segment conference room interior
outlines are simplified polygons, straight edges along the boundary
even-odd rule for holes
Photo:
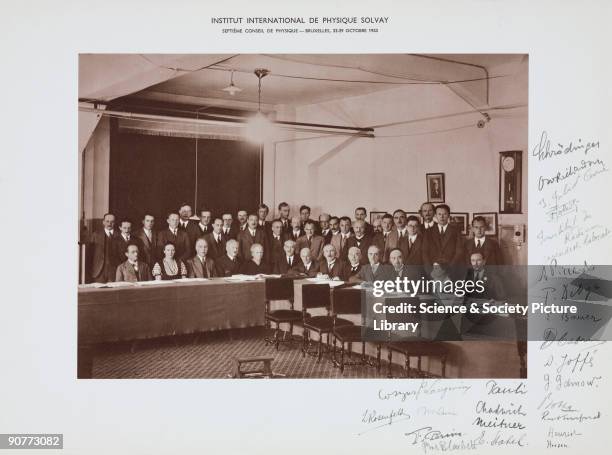
[[[527,266],[527,169],[528,55],[516,54],[83,54],[79,55],[79,202],[78,225],[78,377],[106,379],[141,378],[219,378],[272,376],[282,378],[385,378],[389,377],[500,378],[527,377],[525,344],[514,340],[437,341],[443,351],[406,356],[394,351],[389,365],[389,349],[384,342],[348,343],[344,354],[347,365],[339,369],[339,349],[329,348],[326,336],[319,355],[317,334],[310,330],[309,353],[303,353],[303,329],[300,320],[292,326],[294,342],[286,342],[288,325],[283,323],[282,343],[267,342],[274,336],[274,324],[267,324],[266,300],[271,300],[269,311],[290,307],[285,299],[270,299],[272,276],[251,280],[217,277],[207,280],[101,287],[93,283],[93,235],[103,230],[103,215],[113,213],[117,230],[121,220],[131,220],[132,233],[141,228],[144,215],[154,216],[154,231],[168,230],[167,217],[186,204],[191,207],[194,224],[203,209],[210,211],[213,219],[243,210],[256,214],[260,203],[269,206],[268,222],[278,218],[278,205],[286,201],[292,218],[307,204],[315,221],[324,213],[353,219],[357,206],[366,208],[368,222],[399,209],[418,217],[421,203],[447,204],[466,241],[471,238],[470,224],[476,215],[487,219],[487,238],[498,241],[504,266]],[[302,311],[303,294],[315,282],[293,277],[292,308]],[[520,287],[521,274],[505,278]],[[343,289],[331,286],[332,311],[335,294]]]

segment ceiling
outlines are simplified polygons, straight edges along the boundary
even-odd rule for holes
[[[522,54],[430,54],[426,55],[404,54],[271,54],[205,55],[131,54],[146,73],[139,90],[125,90],[131,99],[144,99],[202,106],[207,105],[252,109],[256,107],[258,99],[258,80],[253,71],[257,68],[267,68],[271,73],[262,80],[261,99],[265,109],[280,105],[302,105],[359,95],[410,85],[469,80],[469,82],[454,83],[448,86],[478,106],[488,106],[487,83],[486,78],[494,67],[502,65],[514,65],[518,67],[526,56]],[[243,90],[233,96],[221,90],[229,85],[232,70],[234,83]],[[88,54],[86,59],[95,64],[96,54]],[[138,87],[138,72],[132,76],[134,87]],[[100,65],[95,73],[98,80],[104,68]],[[81,65],[81,74],[85,73],[85,65]],[[135,63],[130,62],[130,68],[134,69]],[[157,76],[160,81],[151,84]]]

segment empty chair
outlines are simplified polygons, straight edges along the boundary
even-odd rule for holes
[[[335,288],[333,295],[332,310],[333,326],[332,333],[334,337],[333,346],[333,363],[340,368],[343,373],[345,365],[352,364],[367,364],[365,353],[365,341],[362,336],[362,332],[365,328],[362,312],[362,298],[366,298],[362,290],[349,288]],[[348,343],[350,357],[353,342],[362,342],[362,353],[360,362],[349,363],[344,361],[345,343]],[[339,316],[351,314],[361,316],[361,324],[357,325],[356,324],[348,325],[344,324]],[[336,341],[340,341],[341,345],[340,354],[340,360],[336,360]]]
[[[271,339],[266,337],[265,342],[274,344],[277,350],[279,349],[279,344],[286,341],[293,342],[293,327],[296,322],[300,322],[303,317],[302,312],[294,309],[294,278],[282,277],[284,278],[267,278],[265,281],[265,315],[266,327],[270,329],[270,323],[275,323],[274,337]],[[281,309],[270,311],[270,301],[288,301],[289,309]],[[286,339],[286,332],[283,333],[283,337],[279,339],[280,325],[283,323],[288,323],[290,327],[289,332],[289,339]]]
[[[411,357],[417,357],[417,370],[421,373],[421,361],[422,357],[435,357],[440,359],[441,363],[441,376],[445,377],[446,360],[447,360],[449,349],[448,343],[428,339],[421,336],[423,323],[432,322],[445,323],[451,316],[447,314],[429,314],[425,315],[417,314],[398,314],[390,313],[385,316],[391,322],[419,323],[416,336],[401,336],[402,340],[395,341],[392,339],[399,337],[390,330],[388,336],[389,341],[386,346],[388,351],[388,368],[387,377],[392,378],[392,356],[394,351],[405,355],[405,377],[411,377],[410,368],[410,361]],[[414,304],[418,307],[422,300],[418,298],[399,298],[396,297],[385,300],[388,305],[396,305],[403,302]]]
[[[330,288],[329,284],[303,284],[302,290],[303,332],[303,355],[310,354],[309,348],[311,343],[310,338],[310,332],[315,331],[319,337],[316,354],[318,363],[321,359],[323,348],[323,336],[325,333],[327,340],[327,346],[329,351],[330,339],[330,335],[334,327],[334,319],[330,314],[331,301]],[[308,309],[326,309],[326,315],[312,316],[307,312]],[[353,322],[340,318],[336,318],[335,322],[338,327],[345,325],[353,325]]]

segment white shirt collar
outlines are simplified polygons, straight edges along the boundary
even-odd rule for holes
[[[444,225],[438,224],[438,226],[439,232],[442,233],[444,228],[444,232],[447,229],[450,224],[451,223],[447,223],[447,224],[443,226]]]
[[[485,242],[486,238],[484,235],[482,238],[478,238],[474,237],[474,243],[477,247],[477,242],[480,240],[481,247]]]
[[[412,243],[413,242],[416,240],[418,234],[413,234],[415,235],[409,235],[409,239]]]

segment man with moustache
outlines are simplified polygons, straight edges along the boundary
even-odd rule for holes
[[[347,270],[345,263],[342,259],[338,258],[336,248],[331,244],[327,244],[323,249],[323,258],[320,262],[319,267],[319,272],[317,275],[318,278],[325,279],[345,281],[348,279]]]
[[[193,213],[190,205],[183,203],[179,209],[179,222],[178,229],[186,232],[189,240],[189,256],[194,248],[196,239],[201,235],[198,226],[198,222],[194,220],[190,220]]]
[[[324,239],[324,244],[328,244],[331,240],[332,235],[332,231],[330,225],[330,215],[326,213],[322,213],[319,217],[319,227],[318,232]]]
[[[247,217],[247,227],[238,234],[239,250],[239,255],[243,263],[249,261],[251,258],[251,246],[256,243],[263,247],[266,241],[266,236],[263,230],[258,228],[258,215],[252,214]]]
[[[352,237],[351,228],[351,221],[349,217],[344,216],[339,219],[339,229],[338,233],[334,234],[330,243],[334,248],[339,258],[343,260],[347,258],[349,246],[348,243],[349,239]]]
[[[381,231],[375,234],[373,241],[374,245],[375,243],[383,253],[383,262],[387,263],[389,260],[389,253],[393,248],[389,243],[391,238],[390,235],[394,227],[393,216],[387,213],[381,218]]]
[[[434,219],[435,211],[435,207],[433,203],[428,202],[424,202],[421,206],[420,211],[421,216],[423,220],[422,229],[427,230],[437,225]]]
[[[226,253],[218,258],[215,262],[217,276],[222,277],[228,277],[238,273],[242,264],[238,256],[238,242],[234,239],[229,239],[226,244]]]
[[[353,226],[354,235],[349,238],[347,242],[347,248],[356,247],[360,249],[362,257],[361,262],[364,266],[367,262],[367,252],[373,241],[372,237],[366,233],[366,224],[364,220],[358,219],[353,222]]]
[[[150,281],[153,279],[151,272],[151,267],[147,263],[138,260],[138,251],[139,253],[138,245],[129,242],[123,255],[128,259],[118,265],[116,271],[115,281],[120,282],[127,282]]]
[[[286,275],[291,273],[299,264],[300,258],[295,252],[295,243],[292,239],[287,239],[284,244],[284,253],[285,253],[282,257],[278,258],[273,268],[273,273],[276,274]]]
[[[319,269],[319,264],[317,260],[313,259],[311,252],[309,248],[305,247],[300,250],[300,261],[294,269],[294,271],[296,274],[312,278],[316,277]]]
[[[274,220],[271,224],[271,231],[268,237],[267,250],[267,254],[266,252],[268,262],[274,267],[274,266],[278,260],[283,258],[285,254],[284,249],[285,240],[288,240],[288,235],[284,232],[281,220]]]

